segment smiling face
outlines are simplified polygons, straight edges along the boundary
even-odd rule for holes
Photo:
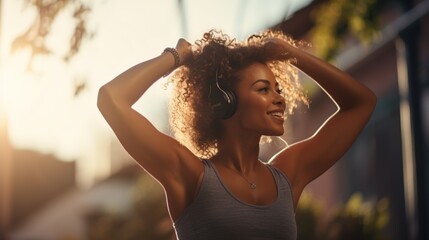
[[[254,63],[239,72],[240,79],[235,86],[235,91],[238,101],[238,106],[234,118],[238,119],[242,127],[246,130],[254,131],[261,135],[276,136],[282,135],[284,131],[283,125],[284,121],[285,102],[283,97],[281,96],[279,87],[275,77],[271,70],[264,64],[259,63]]]

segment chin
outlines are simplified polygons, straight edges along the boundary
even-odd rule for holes
[[[282,131],[280,132],[273,135],[274,136],[282,136],[284,133],[284,131]]]
[[[284,133],[284,129],[281,129],[275,130],[274,129],[270,131],[263,135],[270,136],[282,136]]]

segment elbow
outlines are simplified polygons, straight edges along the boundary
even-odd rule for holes
[[[106,94],[105,86],[103,86],[99,89],[97,97],[97,106],[100,111],[102,111],[104,99]]]
[[[372,115],[375,109],[377,102],[377,97],[370,89],[363,99],[361,99],[359,108],[361,112],[361,114],[369,116],[368,117],[368,118]]]
[[[105,85],[99,89],[97,99],[97,106],[101,113],[103,113],[108,109],[107,105],[108,107],[111,98],[109,92],[109,91]]]
[[[367,95],[368,95],[365,100],[366,104],[369,105],[370,108],[372,113],[373,109],[374,110],[377,103],[377,96],[373,91],[369,90]]]
[[[371,112],[374,110],[377,103],[377,97],[375,93],[370,89],[366,87],[361,92],[359,95],[355,104],[357,104],[354,106],[358,107],[360,106],[370,110]]]

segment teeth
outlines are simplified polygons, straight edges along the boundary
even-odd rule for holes
[[[279,112],[273,112],[271,113],[270,114],[270,115],[278,117],[283,117],[283,113]]]

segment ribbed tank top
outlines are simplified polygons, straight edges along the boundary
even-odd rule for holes
[[[204,168],[204,176],[199,190],[193,202],[185,209],[183,214],[174,222],[174,226],[178,240],[227,240],[231,239],[240,240],[297,240],[297,232],[291,188],[288,180],[285,174],[275,167],[268,164],[267,165],[274,177],[277,187],[277,198],[273,203],[266,205],[254,205],[243,202],[227,189],[222,180],[213,163],[207,160],[203,160]]]

